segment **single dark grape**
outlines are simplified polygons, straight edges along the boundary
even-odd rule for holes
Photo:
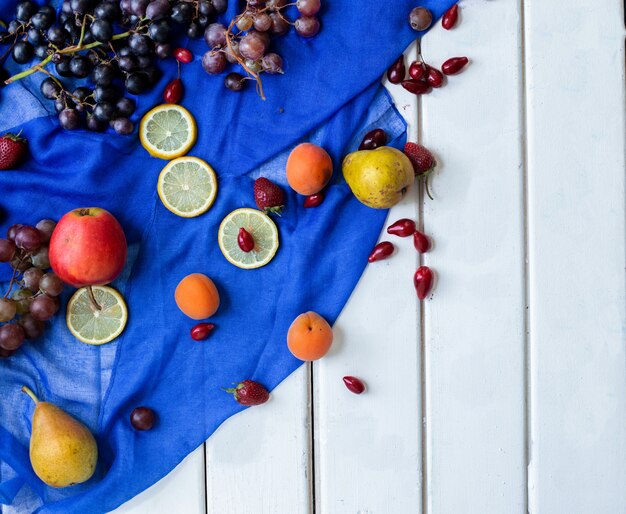
[[[25,287],[33,291],[39,291],[39,283],[44,273],[40,269],[33,267],[26,270],[23,275],[22,278]]]
[[[158,43],[155,48],[155,53],[158,58],[163,59],[170,57],[172,53],[172,48],[170,44],[168,43]]]
[[[321,0],[297,0],[296,5],[297,8],[300,13],[305,16],[312,16],[316,15],[319,11],[321,7]]]
[[[25,336],[23,328],[19,325],[15,323],[6,324],[0,327],[0,347],[6,350],[11,351],[17,350],[23,343]]]
[[[226,58],[222,52],[210,50],[203,55],[202,60],[202,66],[205,71],[210,74],[216,74],[220,73],[224,71],[227,63]]]
[[[16,309],[18,315],[23,315],[28,313],[30,309],[30,304],[32,300],[33,292],[25,288],[21,288],[14,291],[11,298],[15,301]]]
[[[227,28],[223,25],[219,23],[214,23],[209,25],[206,29],[204,33],[204,38],[208,46],[212,49],[218,48],[226,45],[226,38]]]
[[[64,28],[57,26],[53,26],[48,29],[46,36],[49,42],[59,47],[63,45],[66,40],[68,36],[68,32]]]
[[[91,89],[87,87],[82,86],[77,88],[72,92],[72,95],[82,102],[84,102],[87,98],[91,96],[93,92],[92,91]]]
[[[70,60],[65,58],[55,65],[55,69],[57,73],[58,74],[63,77],[71,77],[72,73],[70,69]]]
[[[50,16],[48,13],[39,11],[33,16],[30,22],[32,27],[36,29],[43,30],[47,29],[52,26],[55,20],[55,16]]]
[[[240,30],[242,31],[246,31],[250,29],[251,28],[253,24],[253,20],[252,16],[248,15],[244,15],[240,17],[236,23],[236,27]]]
[[[156,420],[156,416],[154,411],[147,407],[138,407],[133,410],[130,415],[130,422],[133,427],[137,430],[143,431],[152,429],[154,425]]]
[[[120,56],[118,60],[118,65],[121,71],[130,72],[134,70],[137,66],[137,61],[135,56],[130,55]]]
[[[38,45],[42,44],[47,41],[46,40],[44,35],[42,31],[35,28],[30,28],[27,33],[29,42],[34,45]]]
[[[24,226],[23,224],[13,224],[15,225],[11,225],[7,231],[7,239],[14,242],[15,238],[16,235],[20,228]]]
[[[89,59],[82,55],[74,55],[70,60],[70,70],[72,74],[76,77],[80,78],[84,78],[88,76],[91,70],[92,65]]]
[[[93,116],[99,120],[105,122],[107,122],[111,120],[115,111],[115,106],[112,102],[108,101],[103,101],[96,104],[93,111]]]
[[[153,63],[152,57],[148,55],[140,55],[142,56],[137,56],[137,68],[140,69],[145,69],[151,66]]]
[[[10,262],[14,256],[16,251],[16,247],[14,242],[8,239],[0,239],[0,262]]]
[[[38,11],[39,7],[36,3],[30,0],[25,0],[17,3],[15,14],[16,20],[20,21],[25,23],[29,21],[32,16]]]
[[[0,322],[8,322],[12,320],[16,316],[17,312],[16,304],[14,300],[0,297]]]
[[[19,64],[24,64],[28,62],[33,58],[34,52],[34,47],[29,42],[25,41],[18,41],[13,48],[12,55],[14,61]]]
[[[39,289],[45,293],[49,296],[54,297],[59,296],[63,290],[64,284],[61,280],[56,274],[52,272],[48,272],[42,276],[39,282]]]
[[[239,44],[239,51],[244,58],[255,61],[261,58],[267,50],[268,44],[266,44],[266,38],[262,36],[268,36],[264,33],[253,31],[249,31],[241,40]]]
[[[15,236],[15,244],[18,248],[30,253],[38,250],[42,243],[40,233],[35,227],[29,226],[24,226],[20,228]]]
[[[101,42],[107,42],[111,40],[113,35],[113,27],[110,21],[106,19],[96,19],[92,24],[90,29],[93,36],[96,41]]]
[[[238,41],[233,41],[230,46],[226,46],[224,49],[224,53],[225,57],[228,62],[233,64],[238,62],[238,57],[240,60],[241,56],[238,46],[239,46]]]
[[[134,128],[133,123],[127,118],[120,118],[122,117],[116,119],[112,122],[112,126],[116,133],[123,135],[127,135],[132,133]]]
[[[56,305],[53,299],[49,296],[44,294],[34,298],[30,305],[30,313],[34,319],[42,321],[47,321],[53,317],[57,310]]]
[[[129,37],[128,44],[132,51],[136,55],[147,55],[152,52],[153,47],[152,43],[149,37],[145,35],[139,34],[134,34]]]
[[[195,23],[202,29],[199,37],[201,37],[204,31],[204,30],[213,19],[214,18],[204,15],[200,14],[195,20]]]
[[[167,19],[161,19],[151,23],[148,29],[148,35],[154,42],[159,43],[166,43],[170,40],[171,32],[171,25]]]
[[[213,6],[218,14],[221,14],[225,12],[228,6],[228,0],[213,0],[210,2],[214,5]]]
[[[74,108],[75,106],[74,102],[63,93],[62,93],[54,100],[54,107],[56,112],[58,113],[62,112],[65,108]]]
[[[94,98],[98,103],[103,102],[116,102],[120,95],[119,91],[115,85],[111,85],[107,86],[97,86],[94,90]]]
[[[297,18],[294,26],[296,31],[300,36],[305,37],[313,37],[319,32],[320,28],[320,23],[317,17],[313,16],[302,16]]]
[[[59,113],[59,120],[60,124],[64,129],[69,130],[74,130],[79,128],[80,124],[80,116],[78,112],[74,109],[70,108],[66,108]]]
[[[195,13],[195,9],[191,3],[183,2],[177,2],[173,7],[170,16],[173,21],[180,24],[184,24],[189,23],[192,19]]]
[[[128,117],[130,116],[135,112],[136,104],[134,100],[129,98],[124,97],[119,99],[116,105],[115,117]]]
[[[146,73],[140,72],[135,72],[128,75],[125,81],[125,87],[128,92],[132,94],[138,95],[144,93],[148,90],[150,86],[150,82],[148,77]]]
[[[254,28],[261,32],[265,32],[269,30],[272,26],[272,20],[269,14],[265,13],[260,13],[254,17]]]
[[[91,131],[96,132],[103,132],[107,127],[107,122],[102,121],[98,119],[92,114],[88,114],[86,117],[86,128]]]
[[[60,94],[61,88],[57,82],[50,77],[45,78],[40,85],[40,91],[43,96],[48,99],[54,99]]]
[[[121,15],[121,11],[118,2],[103,1],[95,7],[93,14],[96,18],[112,22],[116,21]],[[93,31],[93,24],[92,29]]]
[[[95,2],[92,0],[71,0],[71,7],[72,11],[76,14],[85,14],[89,12],[93,7]]]
[[[35,319],[31,314],[27,314],[19,320],[19,324],[22,328],[24,332],[26,339],[33,340],[38,338],[42,336],[45,330],[45,322]]]
[[[225,78],[225,85],[229,90],[234,91],[241,91],[244,86],[246,81],[244,76],[235,72],[233,72],[228,74]]]
[[[154,0],[147,6],[146,11],[146,17],[151,20],[157,20],[165,17],[169,15],[170,11],[170,6],[168,0]]]
[[[268,53],[262,58],[261,63],[263,70],[271,74],[283,73],[283,60],[278,54],[274,53]]]
[[[32,265],[42,270],[47,269],[50,267],[48,247],[42,246],[38,251],[31,256]]]
[[[43,45],[39,45],[35,46],[34,50],[34,54],[37,58],[42,60],[48,57],[48,52],[49,48],[47,44],[41,44]]]
[[[50,219],[44,219],[40,221],[35,225],[35,229],[39,230],[42,243],[48,243],[51,237],[53,231],[56,226],[56,222]],[[84,88],[87,89],[89,92],[89,88]],[[79,90],[77,89],[75,93]]]
[[[270,29],[270,33],[277,35],[282,35],[286,34],[289,30],[290,26],[288,22],[281,16],[278,13],[274,12],[269,15],[272,21],[272,25]]]
[[[200,24],[195,21],[192,21],[189,25],[186,31],[186,35],[191,39],[197,39],[203,36],[203,28]]]
[[[431,25],[433,20],[431,11],[424,7],[414,7],[409,14],[409,22],[414,31],[422,31],[427,29]]]
[[[9,22],[7,29],[7,30],[9,34],[14,34],[18,32],[18,31],[23,25],[22,23],[16,20],[13,20]]]
[[[116,71],[113,65],[109,64],[98,64],[94,69],[92,75],[92,79],[95,84],[98,85],[106,86],[112,83],[116,75]]]
[[[145,16],[147,7],[149,3],[149,0],[131,0],[130,5],[132,14],[140,18]]]
[[[199,14],[206,16],[213,16],[217,13],[215,8],[213,4],[210,0],[199,0],[198,5],[198,10]]]

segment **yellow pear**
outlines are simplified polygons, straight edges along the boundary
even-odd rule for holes
[[[95,470],[98,454],[96,441],[87,427],[64,411],[51,403],[40,401],[28,387],[24,386],[21,390],[32,398],[36,405],[32,421],[32,430],[30,442],[30,458],[33,469],[39,478],[48,485],[58,488],[66,487],[84,482],[92,476]]]
[[[351,153],[346,156],[343,162],[343,175],[356,198],[369,207],[382,209],[389,208],[398,203],[414,181],[414,171],[411,162],[404,153],[392,147],[383,146],[373,150],[364,150]]]

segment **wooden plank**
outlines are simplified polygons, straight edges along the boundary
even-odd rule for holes
[[[334,327],[335,340],[329,356],[313,364],[314,393],[316,505],[318,513],[421,513],[421,453],[420,356],[418,306],[412,282],[412,274],[416,267],[417,257],[410,239],[393,238],[398,250],[392,259],[369,265]],[[398,86],[390,86],[398,108],[410,123],[410,137],[417,136],[417,99]],[[416,187],[402,203],[392,209],[388,219],[392,222],[402,217],[417,218]],[[344,375],[355,375],[367,382],[368,390],[359,397],[349,392],[341,382]],[[392,240],[385,233],[380,239]],[[416,56],[414,46],[408,53]]]
[[[527,0],[525,13],[527,49],[528,163],[531,407],[530,513],[626,513],[626,376],[624,264],[626,259],[625,230],[625,72],[623,4],[618,0],[596,4],[572,0],[564,10],[553,2]]]
[[[311,513],[309,446],[309,383],[307,367],[302,366],[275,389],[269,402],[247,410],[228,419],[206,443],[207,465],[207,514],[243,513],[258,514],[307,514]]]
[[[437,154],[441,165],[431,182],[435,201],[424,201],[425,231],[434,237],[434,249],[424,256],[424,262],[435,270],[438,280],[431,300],[425,301],[426,436],[428,499],[428,512],[434,514],[476,514],[495,513],[520,514],[526,511],[525,411],[525,317],[522,74],[521,2],[489,2],[470,0],[461,2],[462,17],[458,26],[447,32],[438,25],[422,43],[425,60],[439,67],[448,57],[467,55],[471,63],[460,75],[449,77],[445,86],[423,97],[423,143]]]
[[[187,456],[171,473],[142,493],[115,510],[112,514],[170,514],[176,512],[188,514],[206,514],[204,471],[205,460],[204,453],[204,444]]]

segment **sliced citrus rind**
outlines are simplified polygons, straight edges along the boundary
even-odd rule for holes
[[[247,208],[242,208],[234,211],[226,216],[219,227],[218,236],[219,247],[227,260],[234,265],[243,269],[252,269],[261,267],[269,263],[274,256],[279,246],[278,231],[274,222],[263,212],[255,209]],[[245,252],[240,249],[237,240],[240,228],[245,228],[252,236],[255,242],[255,248],[249,252]]]
[[[162,202],[167,209],[179,216],[189,218],[197,216],[207,211],[213,205],[217,192],[217,180],[215,172],[207,162],[195,157],[185,156],[170,161],[163,169],[158,177],[157,192]]]
[[[142,145],[152,156],[168,160],[185,155],[195,143],[197,134],[197,128],[194,118],[188,110],[181,106],[174,104],[163,104],[154,108],[144,115],[140,123],[139,136]]]
[[[84,343],[94,345],[101,345],[112,341],[122,333],[127,323],[128,313],[125,301],[118,291],[108,286],[92,286],[94,297],[101,309],[99,310],[93,305],[89,295],[88,288],[84,287],[77,290],[68,302],[66,313],[66,320],[68,328],[74,337]]]

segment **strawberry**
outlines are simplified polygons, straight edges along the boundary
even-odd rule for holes
[[[237,384],[235,388],[223,389],[227,392],[232,394],[237,402],[246,406],[253,406],[262,404],[268,401],[270,395],[266,388],[257,382],[250,380],[244,380]]]
[[[284,192],[281,187],[264,177],[260,177],[254,181],[254,196],[257,207],[267,213],[273,213],[280,214],[284,206]]]
[[[0,137],[0,170],[4,170],[13,169],[23,158],[26,152],[27,146],[27,142],[25,138],[20,137],[21,132],[16,135],[11,133],[6,133],[4,136]]]
[[[434,157],[430,151],[422,145],[411,142],[405,143],[404,152],[410,160],[413,165],[415,174],[417,176],[426,174],[434,168],[436,164]]]

